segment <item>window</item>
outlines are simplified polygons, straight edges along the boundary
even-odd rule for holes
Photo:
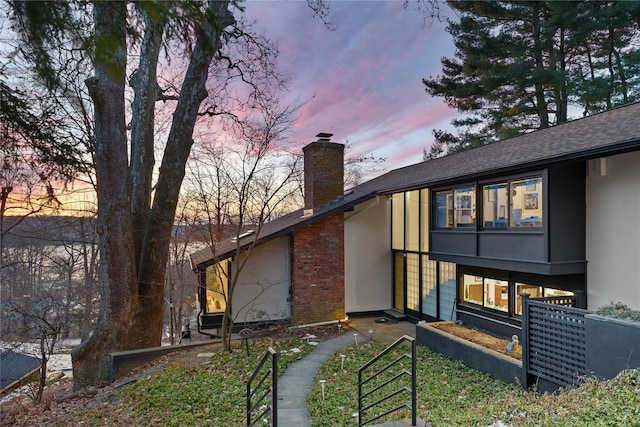
[[[223,262],[212,265],[206,268],[206,313],[224,313],[227,305],[228,285],[228,263],[224,261]]]
[[[420,231],[419,229],[420,219],[419,215],[420,203],[420,193],[417,191],[410,191],[405,193],[405,249],[411,251],[419,251],[419,246]]]
[[[475,276],[463,274],[463,301],[502,311],[508,312],[509,306],[509,282],[498,279]]]
[[[466,187],[453,190],[441,191],[436,193],[436,228],[474,228],[476,218],[476,202],[475,187]]]
[[[542,177],[534,177],[533,178],[513,180],[497,183],[482,186],[482,216],[484,229],[505,229],[509,227],[517,228],[526,227],[533,227],[540,228],[543,224],[543,209]]]
[[[512,200],[511,205],[511,227],[542,227],[542,203],[541,192],[542,182],[541,178],[534,178],[534,179],[511,181],[510,186]]]
[[[520,295],[527,292],[531,298],[536,298],[554,296],[574,296],[573,292],[535,285],[526,284],[500,279],[464,274],[462,276],[462,301],[487,308],[517,315],[522,315],[522,304]],[[515,288],[513,299],[509,297],[510,293]]]
[[[404,230],[405,221],[404,198],[404,193],[397,193],[392,195],[392,249],[404,250],[404,239],[405,235]]]
[[[520,295],[524,293],[529,294],[530,298],[536,298],[558,296],[572,296],[575,294],[573,292],[567,291],[546,287],[531,285],[520,283],[516,283],[516,303],[515,314],[522,315],[522,304]]]
[[[429,189],[421,189],[420,192],[420,235],[420,250],[423,252],[429,252]]]
[[[453,191],[442,191],[436,193],[436,228],[453,228]]]
[[[507,228],[508,224],[507,215],[507,206],[509,206],[508,187],[508,183],[498,183],[500,184],[485,185],[482,190],[483,198],[483,220],[484,228]]]

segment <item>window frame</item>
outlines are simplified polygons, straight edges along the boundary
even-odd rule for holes
[[[478,214],[477,203],[478,185],[475,183],[467,183],[449,187],[445,187],[431,190],[432,198],[432,224],[433,230],[457,230],[476,231],[478,223]],[[443,207],[445,212],[445,225],[441,227],[442,220],[442,211]],[[469,221],[461,221],[465,216],[469,217]],[[461,194],[471,192],[471,195]],[[468,201],[465,197],[469,197]],[[443,200],[440,199],[444,196]]]
[[[543,230],[546,216],[545,212],[546,200],[545,174],[540,171],[539,173],[515,176],[487,181],[479,182],[477,194],[481,194],[480,215],[482,219],[479,223],[479,229],[485,231],[538,231]],[[524,197],[530,194],[529,199],[533,202],[527,208],[526,204],[528,199],[525,198],[522,207],[514,207],[514,199],[518,189],[514,187],[521,187],[525,188]],[[486,191],[491,190],[490,186],[499,191],[506,189],[506,200],[504,204],[500,204],[498,192],[492,198]],[[519,209],[521,219],[516,220],[520,225],[514,225],[514,216],[515,209]],[[526,216],[525,210],[530,208],[536,211],[536,215]],[[495,209],[493,218],[487,218],[486,214],[489,209]],[[535,186],[530,190],[531,181],[535,181]],[[488,203],[497,203],[490,207]],[[493,222],[493,226],[487,225]]]

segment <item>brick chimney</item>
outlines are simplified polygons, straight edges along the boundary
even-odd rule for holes
[[[303,148],[304,156],[304,175],[305,197],[305,208],[310,209],[324,205],[344,194],[344,144],[329,142],[332,134],[326,133],[318,133],[316,141],[309,144]]]
[[[344,253],[344,214],[340,212],[296,230],[292,238],[292,296],[291,316],[294,324],[305,324],[345,318]],[[304,147],[305,201],[305,211],[312,213],[313,209],[326,204],[344,194],[343,174],[344,145],[330,142],[331,134],[320,133],[317,140]]]

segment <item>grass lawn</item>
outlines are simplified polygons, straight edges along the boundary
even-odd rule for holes
[[[419,345],[417,351],[417,395],[418,417],[434,426],[489,426],[498,421],[515,426],[640,426],[640,370],[630,371],[609,382],[586,382],[578,389],[565,391],[555,395],[527,392],[516,386],[512,386],[492,379],[486,375],[468,368],[462,363],[434,353],[427,348]],[[316,383],[307,399],[314,426],[337,426],[356,425],[357,399],[357,369],[384,349],[384,345],[369,343],[357,347],[353,346],[333,356],[318,373],[318,379],[326,379],[324,403],[320,384]],[[387,421],[409,418],[410,414],[407,410],[388,416]],[[408,347],[388,357],[376,370],[380,369],[403,352],[409,352]],[[404,393],[389,409],[410,401],[409,393]],[[378,375],[373,383],[380,384],[398,371]],[[377,414],[373,410],[362,418],[369,419]],[[386,395],[401,387],[397,385],[387,389]],[[410,364],[405,362],[405,369],[410,370]],[[410,386],[410,381],[404,381],[405,385]]]
[[[640,370],[629,371],[615,380],[607,382],[588,382],[578,389],[566,391],[557,395],[538,394],[496,381],[455,361],[433,353],[425,347],[418,345],[418,417],[434,426],[489,426],[499,420],[511,426],[640,426]],[[252,342],[249,356],[241,346],[230,353],[218,353],[208,364],[197,366],[169,365],[144,376],[101,399],[82,400],[73,407],[52,407],[50,413],[65,412],[58,417],[50,417],[47,425],[65,426],[72,425],[107,426],[124,425],[149,426],[241,426],[245,424],[245,400],[246,382],[269,345],[278,350],[288,350],[286,354],[279,354],[279,369],[282,373],[287,365],[309,353],[314,347],[297,340],[283,340],[257,339]],[[349,347],[336,354],[322,367],[317,379],[325,379],[325,398],[323,402],[320,382],[316,383],[307,399],[314,426],[357,426],[353,413],[357,412],[357,369],[385,348],[376,342]],[[391,415],[394,420],[409,416],[409,411]],[[293,354],[290,350],[298,347],[302,352]],[[385,380],[381,375],[372,382]],[[408,393],[401,396],[408,403]]]

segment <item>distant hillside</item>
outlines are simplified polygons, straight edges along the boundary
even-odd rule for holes
[[[91,241],[95,236],[93,235],[95,228],[95,219],[84,217],[84,218],[69,216],[49,216],[15,217],[8,216],[3,219],[3,227],[2,231],[3,243],[4,247],[19,247],[27,242],[32,245],[55,245],[64,242],[78,242],[82,241],[82,229],[81,222],[84,222],[85,231],[84,233]]]

